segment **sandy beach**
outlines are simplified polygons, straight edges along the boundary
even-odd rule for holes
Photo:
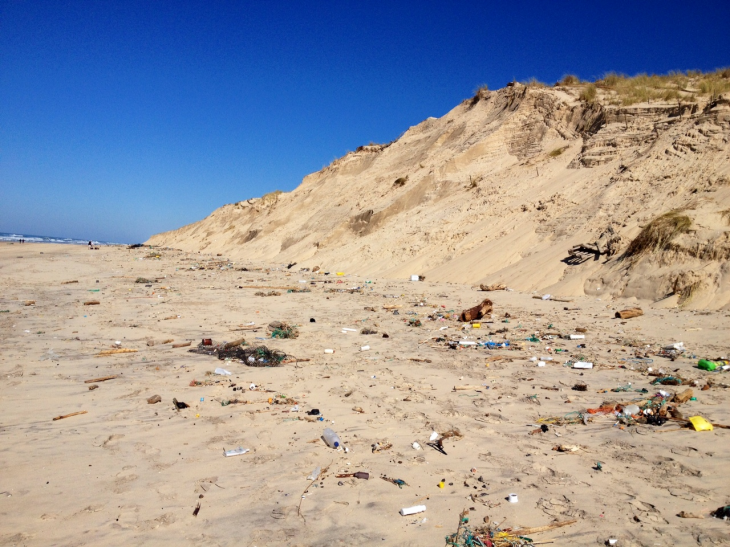
[[[74,245],[0,244],[0,373],[5,387],[0,394],[0,545],[404,545],[443,545],[466,509],[472,529],[492,522],[509,531],[575,521],[562,527],[530,535],[535,544],[602,545],[615,538],[618,546],[730,544],[728,522],[710,517],[710,512],[729,503],[730,430],[695,431],[675,419],[658,426],[586,410],[651,401],[663,389],[666,401],[690,388],[694,399],[677,406],[682,417],[701,416],[715,424],[730,425],[729,373],[698,370],[698,359],[728,356],[729,311],[684,311],[634,299],[620,300],[591,296],[532,298],[543,294],[502,291],[484,292],[456,283],[371,278],[332,268],[329,275],[207,254],[148,248],[103,247],[96,251]],[[288,356],[280,366],[257,367],[192,352],[204,338],[217,344],[244,338],[248,347],[264,345]],[[454,317],[487,298],[494,302],[493,312],[473,326]],[[298,328],[294,339],[272,339],[268,325],[276,320]],[[338,433],[346,450],[329,448],[321,438],[327,426]],[[682,342],[686,350],[673,361],[657,354],[663,346]],[[615,318],[615,311],[639,306],[643,316],[624,320]],[[425,512],[401,517],[399,509],[425,504]],[[669,377],[681,378],[681,386],[651,383]],[[593,369],[574,369],[567,362],[591,361]],[[477,345],[490,340],[511,346],[493,349]],[[243,455],[224,457],[224,450],[249,449]],[[369,480],[335,475],[368,472]],[[319,466],[323,470],[316,482],[306,478]],[[560,338],[581,332],[585,339]],[[134,352],[98,354],[123,348]],[[176,409],[173,398],[190,406]],[[214,374],[218,366],[232,374]]]

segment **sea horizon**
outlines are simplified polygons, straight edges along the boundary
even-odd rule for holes
[[[128,243],[113,242],[96,240],[82,239],[52,236],[25,234],[14,232],[0,232],[0,242],[11,242],[16,243],[23,239],[28,243],[51,243],[60,244],[87,245],[90,240],[95,245],[128,245]]]

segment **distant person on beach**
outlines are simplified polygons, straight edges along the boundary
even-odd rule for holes
[[[94,248],[93,247],[92,241],[89,241],[88,244],[90,250]]]

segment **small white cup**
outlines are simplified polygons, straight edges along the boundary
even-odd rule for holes
[[[518,498],[517,494],[513,493],[510,493],[508,496],[508,501],[511,503],[516,503],[518,502]]]

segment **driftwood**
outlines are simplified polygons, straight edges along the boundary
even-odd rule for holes
[[[60,284],[66,285],[67,284],[72,284],[79,283],[78,280],[72,280],[70,281],[65,281]]]
[[[485,316],[491,314],[493,310],[493,304],[491,300],[486,299],[478,305],[472,308],[462,311],[458,319],[462,322],[467,322],[480,319]]]
[[[491,291],[506,290],[506,285],[501,283],[495,283],[497,284],[487,285],[481,284],[479,290],[482,291]]]
[[[644,315],[643,309],[639,308],[631,308],[625,310],[617,311],[615,315],[616,318],[625,319],[632,318]]]
[[[681,393],[675,394],[672,399],[671,402],[675,403],[682,404],[690,400],[693,396],[693,391],[690,387]]]
[[[117,375],[110,375],[112,376],[107,376],[93,379],[87,380],[83,383],[88,383],[86,384],[92,383],[101,382],[117,378],[119,376]]]
[[[83,303],[84,306],[99,305],[100,305],[100,301],[99,301],[93,300],[95,301],[87,301]]]
[[[297,290],[301,287],[283,286],[265,286],[251,285],[249,286],[238,286],[239,289],[268,289],[289,290]]]
[[[53,418],[53,421],[59,420],[78,415],[85,414],[88,412],[86,411],[80,411],[68,414],[59,416]]]
[[[454,391],[469,390],[480,390],[484,389],[483,386],[479,385],[455,385],[453,389]]]
[[[245,338],[241,338],[234,341],[224,344],[223,349],[228,349],[233,348],[239,346],[245,342]]]
[[[184,343],[180,343],[174,344],[173,343],[172,348],[176,348],[187,347],[191,345],[191,342],[182,342]]]
[[[116,349],[106,350],[102,351],[96,355],[98,357],[118,354],[131,353],[139,351],[135,349],[123,348],[118,348]]]

